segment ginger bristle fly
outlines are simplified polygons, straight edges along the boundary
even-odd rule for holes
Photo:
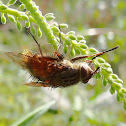
[[[103,54],[114,50],[118,48],[120,46],[117,46],[109,50],[101,52],[100,53],[89,56],[84,56],[76,57],[70,60],[66,60],[63,55],[58,52],[59,50],[55,52],[53,57],[49,56],[44,56],[40,47],[40,45],[32,34],[27,30],[33,38],[38,46],[38,47],[40,54],[33,54],[31,51],[27,50],[26,51],[22,53],[18,53],[8,52],[6,53],[12,60],[18,64],[24,68],[22,69],[28,70],[31,75],[32,76],[38,80],[37,82],[31,82],[26,84],[26,85],[36,87],[50,87],[54,88],[59,87],[66,87],[74,85],[78,83],[79,82],[86,83],[97,73],[98,73],[100,67],[97,67],[94,71],[92,60],[93,60],[97,57],[103,55]],[[93,58],[91,60],[87,60],[83,62],[76,63],[76,61],[80,59],[88,58],[91,57]],[[61,42],[61,33],[59,32],[60,44]],[[60,30],[60,25],[59,28]]]

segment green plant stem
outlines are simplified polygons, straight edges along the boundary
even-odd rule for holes
[[[7,13],[11,15],[13,15],[17,17],[20,17],[21,15],[25,15],[25,13],[14,9],[8,7],[8,8],[4,10],[0,10],[0,12],[7,14]]]
[[[0,12],[3,13],[13,15],[14,17],[18,17],[20,21],[21,20],[28,20],[32,22],[36,23],[35,19],[31,16],[27,16],[25,13],[25,12],[18,11],[18,10],[7,7],[8,8],[4,10],[0,9]]]

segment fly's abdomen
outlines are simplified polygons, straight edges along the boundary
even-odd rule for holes
[[[72,85],[74,85],[79,82],[80,78],[79,80],[80,76],[79,71],[76,69],[70,68],[72,67],[69,67],[65,68],[61,70],[56,73],[55,73],[54,77],[52,81],[53,86],[56,87],[66,87]]]

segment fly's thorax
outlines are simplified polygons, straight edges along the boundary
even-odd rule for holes
[[[60,62],[62,63],[61,64],[65,66],[67,66],[73,68],[73,63],[72,63],[68,60],[64,60]]]
[[[92,61],[93,60],[87,60],[85,61],[92,70],[95,70],[95,67]]]
[[[77,69],[81,71],[82,66],[86,71],[87,71],[92,68],[87,64],[89,63],[83,62],[75,62],[77,63],[73,63],[73,68]]]

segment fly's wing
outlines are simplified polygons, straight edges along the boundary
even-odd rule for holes
[[[11,60],[12,58],[12,61],[18,64],[24,68],[25,66],[26,68],[26,65],[24,61],[24,58],[28,58],[28,56],[20,53],[12,52],[7,52],[5,53]]]
[[[57,61],[57,59],[50,57],[44,56],[46,57],[41,57],[38,55],[36,55],[32,54],[30,51],[26,53],[25,51],[25,54],[21,53],[7,52],[6,54],[10,59],[11,57],[12,61],[18,64],[29,71],[31,74],[32,75],[37,78],[41,80],[48,78],[49,76],[53,76],[54,72],[55,74],[56,68],[55,61]]]

